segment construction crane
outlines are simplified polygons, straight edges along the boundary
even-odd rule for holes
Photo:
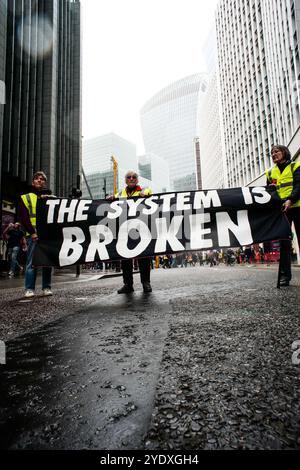
[[[113,164],[113,194],[116,194],[118,191],[118,163],[115,157],[113,156],[111,156],[111,160]]]

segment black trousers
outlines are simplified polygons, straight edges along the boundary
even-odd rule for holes
[[[133,285],[133,260],[131,259],[121,260],[121,266],[123,273],[123,278],[124,284],[131,285]],[[150,282],[150,262],[151,262],[150,258],[140,258],[142,259],[138,259],[139,268],[140,272],[141,283]]]
[[[280,277],[289,280],[291,280],[292,275],[291,270],[291,240],[281,240],[280,245]],[[297,238],[298,246],[300,242],[300,207],[289,209],[286,213],[288,219],[290,224],[294,223]]]

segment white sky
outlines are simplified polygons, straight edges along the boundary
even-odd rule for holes
[[[137,145],[138,154],[144,153],[140,123],[140,110],[144,103],[163,88],[173,82],[192,74],[206,71],[202,49],[214,22],[214,11],[219,0],[81,0],[82,18],[82,40],[83,44],[82,57],[83,93],[83,137],[88,138],[114,132]]]

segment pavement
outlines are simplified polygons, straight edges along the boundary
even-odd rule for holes
[[[2,449],[141,449],[145,450],[240,449],[300,449],[300,366],[292,346],[300,337],[299,293],[300,269],[293,269],[293,280],[289,288],[276,289],[277,267],[250,266],[156,269],[152,274],[153,293],[144,295],[136,275],[134,294],[117,296],[116,289],[122,284],[119,277],[102,278],[86,275],[77,280],[69,273],[53,284],[54,297],[37,296],[32,300],[23,298],[23,286],[1,289],[0,337],[6,344],[6,364],[0,365],[0,440]]]
[[[52,280],[52,284],[55,285],[66,283],[72,283],[85,282],[102,278],[111,277],[116,277],[121,276],[121,273],[117,273],[113,271],[109,270],[105,271],[94,271],[88,270],[86,271],[81,271],[78,277],[74,271],[67,272],[67,271],[58,272],[60,271],[55,271]],[[24,288],[24,274],[19,274],[12,278],[8,277],[7,273],[3,273],[0,276],[0,291],[6,289]],[[38,279],[40,276],[38,274]]]

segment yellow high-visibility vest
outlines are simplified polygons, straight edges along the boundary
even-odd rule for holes
[[[123,189],[123,190],[115,194],[115,197],[118,198],[127,198],[128,196],[126,190],[126,188]],[[149,196],[153,194],[151,188],[146,188],[141,190],[143,191],[145,196]],[[130,195],[130,197],[136,197],[140,196],[141,191],[137,190]]]
[[[24,204],[28,211],[30,219],[30,221],[33,227],[36,228],[36,213],[37,199],[37,195],[34,193],[27,193],[29,194],[25,194],[21,195],[21,198]],[[25,235],[29,235],[28,231]]]
[[[276,189],[278,194],[281,199],[287,199],[291,195],[293,188],[293,174],[296,169],[300,166],[300,162],[292,162],[284,169],[282,173],[277,165],[266,171],[267,180],[271,183],[275,181]],[[300,199],[295,203],[291,207],[300,207]]]

